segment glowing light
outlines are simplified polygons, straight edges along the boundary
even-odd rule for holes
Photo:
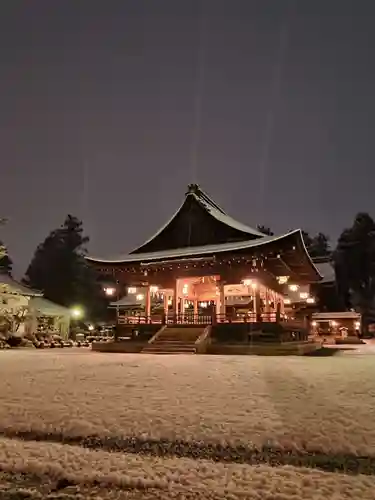
[[[252,283],[251,286],[254,290],[255,289],[257,288],[257,283]]]
[[[299,285],[294,284],[290,284],[292,285],[289,285],[289,290],[294,292],[298,291],[299,287]]]
[[[287,298],[284,299],[284,304],[286,305],[290,305],[291,303],[291,299]]]
[[[301,292],[300,294],[300,298],[306,300],[304,299],[308,299],[309,295],[307,292]]]
[[[306,299],[306,303],[310,304],[314,304],[315,302],[315,298],[313,297],[309,297]]]
[[[140,301],[144,299],[144,295],[143,294],[139,294],[137,295],[136,296],[136,300]]]
[[[136,287],[128,287],[128,294],[136,294],[137,292],[137,291]]]
[[[172,305],[172,299],[168,299],[168,305]]]
[[[337,322],[333,320],[333,321],[330,322],[330,325],[333,327],[335,327],[339,324]]]
[[[90,331],[93,331],[94,330],[94,326],[90,324],[88,327],[89,332]]]
[[[115,288],[111,287],[106,287],[108,288],[104,288],[104,291],[107,296],[112,296],[114,295],[116,291]]]
[[[361,325],[360,321],[355,321],[355,328],[358,329],[359,329]]]
[[[252,285],[252,280],[250,279],[245,279],[241,282],[246,286],[248,286]]]
[[[315,321],[314,320],[311,324],[312,327],[316,327],[317,326],[317,322]]]
[[[156,286],[150,286],[150,292],[153,293],[157,293],[158,291],[158,287]]]
[[[278,276],[277,278],[278,282],[280,285],[285,284],[288,282],[289,278],[289,276]]]
[[[73,318],[78,319],[83,317],[84,316],[84,312],[82,308],[78,306],[76,306],[71,309],[71,314]]]
[[[186,295],[188,294],[188,286],[189,285],[185,284],[183,286],[183,294]]]
[[[202,308],[207,308],[208,306],[207,302],[202,302],[201,305]]]
[[[184,307],[185,309],[189,308],[189,303],[187,302],[185,302]]]

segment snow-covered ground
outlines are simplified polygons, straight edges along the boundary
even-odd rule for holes
[[[79,446],[9,439],[17,431],[30,431],[42,437],[57,432],[70,437],[98,436],[123,438],[183,440],[206,444],[213,443],[259,447],[266,444],[278,449],[317,450],[331,456],[340,452],[375,456],[375,358],[371,356],[311,357],[162,356],[127,354],[103,354],[77,350],[57,351],[13,350],[0,353],[0,432],[4,437],[0,439],[0,470],[25,472],[55,478],[68,477],[79,483],[99,479],[115,487],[133,486],[137,491],[146,485],[156,492],[151,498],[243,498],[242,491],[253,492],[247,498],[375,498],[375,477],[337,475],[300,468],[214,463],[202,459],[156,457],[85,449]],[[122,498],[148,498],[144,496],[123,496]],[[296,491],[301,487],[304,495],[297,496]],[[193,490],[192,497],[182,495]]]
[[[105,354],[87,352],[25,351],[0,352],[0,430],[58,431],[71,436],[85,436],[94,434],[126,437],[131,436],[193,440],[217,441],[230,444],[241,443],[258,446],[266,443],[289,448],[293,446],[326,451],[338,451],[375,454],[375,361],[373,357],[308,358],[304,357],[269,357],[169,356]]]
[[[350,476],[328,473],[304,468],[259,466],[253,467],[247,465],[214,463],[209,461],[180,458],[160,458],[86,450],[79,447],[40,443],[25,443],[12,440],[0,439],[0,466],[4,471],[25,472],[41,477],[45,476],[54,479],[68,479],[77,484],[93,485],[95,481],[112,490],[117,488],[135,490],[129,498],[140,499],[163,499],[178,498],[182,499],[229,500],[245,499],[262,500],[333,499],[373,500],[375,496],[375,478],[371,476]]]

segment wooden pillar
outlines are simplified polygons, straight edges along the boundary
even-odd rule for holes
[[[197,322],[198,324],[198,299],[196,298],[194,298],[193,304],[193,308],[194,322]]]
[[[163,299],[163,303],[164,315],[165,322],[167,322],[168,316],[168,309],[169,295],[168,293],[164,293]]]
[[[220,296],[218,295],[216,295],[215,307],[216,317],[216,323],[220,314]]]
[[[275,321],[276,309],[277,305],[277,301],[276,292],[272,290],[270,290],[270,301],[272,302],[273,306],[270,306],[270,310],[272,319],[272,321]]]
[[[188,299],[184,297],[184,298],[181,299],[181,305],[182,311],[181,311],[183,315],[184,321],[185,322],[189,322],[188,307]]]
[[[224,321],[225,319],[226,310],[225,295],[225,288],[224,290],[225,283],[222,281],[220,281],[219,286],[219,294],[220,310],[221,320]]]
[[[175,282],[174,292],[173,301],[173,309],[174,311],[175,319],[177,322],[178,311],[179,313],[178,307],[179,303],[178,288],[178,279],[176,279]]]
[[[284,298],[281,294],[280,296],[281,308],[281,312],[284,316],[285,313],[285,309]]]
[[[251,295],[253,302],[253,312],[256,316],[257,310],[257,295],[256,290],[257,289],[253,288],[251,290]]]
[[[257,322],[261,322],[262,321],[261,312],[261,298],[260,291],[259,287],[255,289],[255,298],[254,302],[256,315],[256,320]]]
[[[280,322],[281,316],[281,301],[280,303],[279,298],[277,298],[276,315],[276,322]]]
[[[151,293],[149,284],[146,288],[146,294],[145,309],[146,321],[148,322],[150,321],[151,313]]]
[[[265,320],[268,322],[272,320],[271,316],[271,304],[270,306],[271,300],[271,294],[269,289],[267,288],[269,287],[265,287]]]
[[[268,313],[269,313],[270,309],[270,296],[269,289],[266,287],[264,287],[265,306],[265,312]]]

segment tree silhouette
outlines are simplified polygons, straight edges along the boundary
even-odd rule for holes
[[[353,307],[362,313],[364,326],[366,326],[373,315],[375,292],[375,223],[368,213],[359,213],[355,218],[353,226],[343,231],[338,241],[337,247],[334,253],[334,260],[338,290],[347,308]]]
[[[317,235],[312,238],[308,237],[308,243],[306,246],[308,250],[311,257],[314,258],[326,258],[331,256],[331,251],[329,241],[329,237],[323,233],[319,232]]]
[[[0,241],[0,273],[5,273],[11,275],[12,271],[12,262],[11,258],[10,258],[6,247],[2,241]],[[7,223],[7,219],[0,217],[0,226],[1,226]]]
[[[12,266],[13,264],[11,259],[5,246],[1,240],[0,242],[0,274],[7,274],[11,275],[12,273]]]
[[[85,260],[86,248],[89,238],[83,234],[83,226],[81,221],[72,215],[68,215],[61,227],[51,232],[44,241],[37,248],[33,258],[27,270],[24,281],[28,286],[42,291],[46,298],[59,304],[69,307],[75,304],[83,305],[90,317],[101,315],[106,304],[105,299],[95,271]]]

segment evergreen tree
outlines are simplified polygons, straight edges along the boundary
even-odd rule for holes
[[[308,251],[312,243],[312,239],[310,235],[307,231],[302,230],[302,235],[304,242],[305,245],[307,249]]]
[[[67,307],[77,304],[84,306],[88,317],[101,316],[105,307],[105,299],[95,271],[85,260],[86,248],[89,238],[83,234],[83,226],[81,221],[75,217],[68,215],[60,228],[53,231],[48,235],[44,242],[39,245],[29,266],[24,280],[27,285],[43,292],[45,297],[50,300]]]
[[[12,271],[12,261],[4,244],[1,240],[0,242],[0,273],[5,273],[11,275]],[[0,226],[6,224],[6,219],[2,218],[0,218]]]
[[[309,253],[312,258],[319,258],[317,257],[323,258],[330,257],[331,251],[329,241],[329,237],[323,233],[319,232],[317,235],[310,239],[309,243],[307,246]]]
[[[13,264],[11,259],[6,248],[0,240],[0,273],[12,275],[12,266]]]
[[[329,237],[323,233],[320,232],[316,235],[312,237],[307,231],[302,230],[302,236],[306,247],[308,251],[310,256],[315,259],[316,258],[325,258],[330,257],[331,251],[329,241]]]
[[[375,223],[368,213],[358,213],[351,228],[344,230],[339,239],[334,256],[335,269],[339,292],[347,308],[353,307],[363,314],[363,323],[365,327],[373,313],[375,294]]]

